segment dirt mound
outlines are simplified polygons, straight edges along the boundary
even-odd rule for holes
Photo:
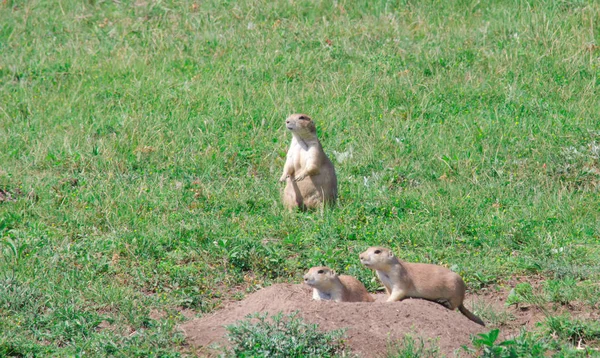
[[[461,345],[470,343],[470,335],[486,331],[482,327],[469,320],[457,311],[451,311],[438,304],[418,299],[408,299],[401,302],[385,303],[385,295],[375,295],[376,303],[338,303],[326,301],[319,302],[311,300],[311,290],[302,285],[276,284],[253,293],[243,300],[232,304],[210,315],[187,322],[181,326],[190,344],[197,347],[206,347],[213,344],[227,345],[225,326],[240,320],[249,314],[257,312],[267,312],[271,315],[279,312],[290,313],[298,310],[300,315],[305,321],[319,324],[321,330],[329,330],[347,328],[348,344],[354,352],[366,357],[385,355],[388,343],[402,338],[407,334],[429,339],[440,348],[441,353],[451,356]]]

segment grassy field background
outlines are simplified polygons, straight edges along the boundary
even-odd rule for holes
[[[0,332],[0,354],[174,356],[189,352],[175,326],[184,320],[182,308],[209,313],[222,303],[274,282],[298,282],[306,268],[323,264],[360,278],[372,291],[378,287],[371,272],[360,265],[357,254],[375,243],[393,248],[404,260],[442,264],[462,274],[472,293],[497,288],[516,274],[542,282],[535,294],[550,303],[578,302],[592,311],[600,306],[600,195],[600,4],[593,1],[210,1],[24,1],[0,1]],[[337,168],[340,195],[338,207],[323,212],[287,213],[281,208],[279,179],[291,136],[282,125],[286,115],[304,111],[315,119],[320,139]]]

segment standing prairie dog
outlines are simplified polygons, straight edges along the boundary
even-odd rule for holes
[[[312,267],[304,276],[304,282],[309,286],[313,288],[313,299],[318,301],[321,300],[331,300],[337,302],[373,302],[374,298],[370,295],[363,284],[353,276],[343,275],[338,276],[334,271],[327,267],[322,266],[320,267]]]
[[[297,208],[303,209],[319,207],[325,203],[334,203],[337,197],[337,179],[333,164],[326,155],[316,135],[316,126],[310,117],[304,114],[293,114],[286,119],[286,128],[292,132],[293,137],[287,155],[282,175],[279,181],[287,183],[282,198],[285,206],[291,211]]]
[[[376,270],[377,275],[384,285],[389,296],[387,302],[399,301],[407,297],[416,298],[421,298],[437,302],[452,310],[458,308],[461,313],[471,320],[485,327],[484,322],[468,310],[463,304],[466,287],[465,283],[459,275],[444,267],[431,264],[409,263],[398,260],[391,250],[381,247],[371,247],[359,255],[361,263],[371,269]]]

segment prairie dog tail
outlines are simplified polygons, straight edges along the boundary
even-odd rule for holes
[[[474,322],[481,325],[485,327],[485,323],[478,317],[468,310],[464,305],[465,304],[461,304],[458,308],[461,313]]]

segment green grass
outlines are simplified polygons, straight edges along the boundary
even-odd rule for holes
[[[600,219],[600,4],[592,1],[241,1],[34,1],[0,1],[0,188],[17,200],[0,202],[0,353],[49,355],[176,356],[188,352],[175,326],[182,321],[181,307],[209,313],[223,301],[276,281],[298,282],[306,268],[322,264],[358,277],[373,290],[372,273],[360,265],[356,256],[370,244],[388,246],[405,260],[443,264],[462,274],[472,292],[519,274],[544,278],[543,295],[549,302],[582,301],[590,310],[599,305]],[[292,112],[306,112],[315,119],[324,148],[334,161],[339,179],[339,206],[322,212],[288,214],[281,209],[279,179],[290,138],[282,122]],[[349,159],[337,161],[334,152],[352,154]],[[152,310],[167,313],[155,320]]]

